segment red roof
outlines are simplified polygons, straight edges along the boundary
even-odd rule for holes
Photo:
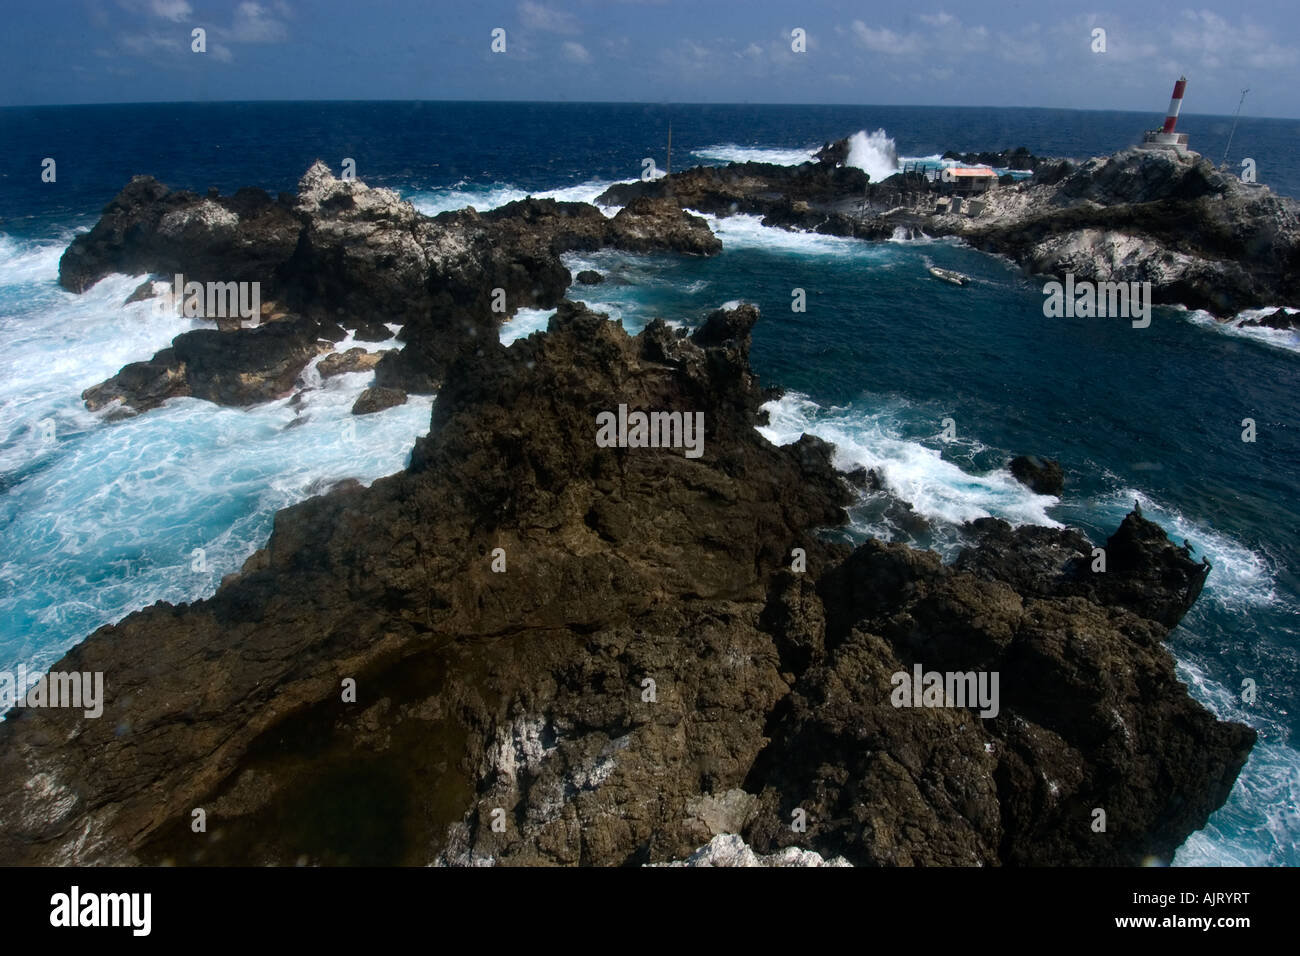
[[[950,174],[954,176],[975,177],[995,177],[996,173],[991,168],[985,167],[967,167],[955,166],[949,168]]]

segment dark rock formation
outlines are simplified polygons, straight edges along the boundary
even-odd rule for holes
[[[386,409],[404,404],[408,397],[406,393],[400,389],[384,387],[369,387],[356,400],[351,410],[352,414],[357,415],[372,414]]]
[[[1006,149],[996,152],[985,151],[960,153],[950,150],[945,152],[941,158],[956,160],[966,164],[983,165],[1001,169],[1033,171],[1046,162],[1045,158],[1034,156],[1024,145],[1012,149]]]
[[[796,844],[858,863],[1132,863],[1169,852],[1223,801],[1254,740],[1251,729],[1217,721],[1188,697],[1161,642],[1205,574],[1136,514],[1111,538],[1104,588],[1070,563],[1092,552],[1079,534],[988,524],[958,567],[946,569],[933,554],[870,541],[853,551],[816,533],[843,522],[851,491],[830,465],[830,447],[811,436],[779,449],[756,432],[764,395],[747,363],[753,307],[714,313],[689,337],[654,321],[636,338],[585,308],[562,301],[548,331],[505,348],[490,338],[456,356],[407,470],[364,488],[351,483],[279,513],[269,542],[209,599],[186,606],[153,605],[89,636],[54,668],[106,672],[107,703],[99,721],[68,710],[16,710],[0,727],[0,863],[370,863],[627,864],[683,859],[722,828],[741,825],[759,853]],[[890,675],[917,662],[932,670],[999,670],[1000,713],[984,720],[969,709],[898,709],[890,704]],[[595,416],[618,408],[704,413],[704,455],[688,459],[681,448],[599,448]],[[807,834],[789,831],[792,809],[807,810]],[[1107,832],[1091,832],[1091,811],[1108,810]],[[191,810],[206,810],[207,833],[191,831]]]
[[[1181,157],[1168,151],[1131,149],[1081,162],[1032,157],[1033,178],[1004,184],[981,197],[984,208],[977,217],[937,214],[934,203],[942,187],[918,175],[900,173],[874,184],[860,170],[840,165],[848,145],[835,144],[818,153],[822,160],[791,167],[754,163],[688,169],[657,181],[614,184],[598,200],[619,205],[639,196],[670,197],[683,207],[723,216],[739,213],[763,216],[764,225],[868,240],[889,239],[897,233],[958,236],[978,248],[1008,256],[1033,273],[1061,278],[1068,271],[1081,281],[1151,282],[1153,304],[1180,304],[1226,318],[1246,309],[1300,300],[1300,205],[1261,186],[1247,185],[1202,158]],[[988,154],[989,159],[1013,160],[1013,154]]]
[[[794,167],[750,162],[717,167],[704,166],[692,168],[657,180],[615,184],[597,198],[598,204],[627,205],[640,197],[669,198],[683,208],[724,216],[739,213],[762,215],[792,203],[825,203],[862,195],[870,180],[866,173],[856,168],[819,163],[808,163]]]
[[[585,285],[595,285],[603,282],[604,278],[599,272],[592,270],[584,270],[577,273],[575,278],[578,283]]]
[[[260,190],[241,189],[231,198],[170,190],[148,177],[136,177],[106,208],[94,230],[73,240],[60,263],[60,284],[73,291],[82,291],[109,273],[146,272],[200,282],[257,282],[263,304],[275,300],[303,320],[294,325],[310,338],[312,328],[343,327],[365,342],[392,338],[386,323],[401,325],[404,348],[387,353],[376,370],[377,385],[424,393],[437,390],[447,367],[461,351],[495,336],[500,321],[520,307],[554,307],[572,281],[559,257],[563,252],[611,246],[640,252],[665,251],[711,256],[722,248],[704,221],[669,202],[632,202],[611,220],[589,204],[526,199],[479,216],[472,208],[430,219],[417,212],[393,191],[335,179],[320,161],[304,174],[297,193],[274,200]],[[98,405],[118,396],[138,411],[157,405],[157,395],[189,394],[239,405],[280,394],[288,364],[273,373],[274,387],[239,390],[185,385],[192,373],[169,363],[173,357],[163,354],[87,392]],[[204,349],[202,365],[216,374],[223,354],[232,358],[222,380],[248,372],[247,352],[260,350],[275,334],[257,337],[232,325],[231,335],[220,340],[221,349]],[[296,361],[295,376],[316,352],[278,348],[274,362]],[[504,291],[506,313],[494,309],[497,288]],[[192,347],[176,339],[171,350],[178,354]],[[343,333],[318,332],[333,342]]]
[[[171,191],[149,176],[136,176],[104,209],[97,225],[88,233],[76,237],[60,260],[59,284],[73,292],[82,292],[108,273],[154,273],[170,279],[177,272],[194,281],[260,281],[266,284],[298,245],[301,223],[289,204],[272,200],[262,189],[241,189],[232,197],[211,199],[186,191]]]
[[[847,163],[850,151],[849,139],[846,137],[835,141],[826,143],[814,154],[813,159],[817,163],[835,166],[841,166]]]
[[[369,352],[357,346],[342,353],[327,355],[318,362],[316,367],[323,379],[340,374],[363,371],[370,371],[377,365],[383,353]]]
[[[703,220],[684,212],[673,200],[641,197],[632,200],[616,214],[609,227],[605,244],[633,252],[652,252],[666,247],[681,253],[700,255],[712,255],[721,251],[722,245]]]
[[[146,411],[173,397],[192,396],[225,405],[245,406],[290,395],[303,367],[315,356],[331,348],[331,342],[321,338],[322,328],[311,320],[292,318],[234,332],[201,329],[176,336],[171,347],[160,351],[151,360],[129,364],[112,378],[83,392],[82,398],[90,410],[98,410],[117,400],[123,404],[120,413],[132,414]]]
[[[1207,561],[1193,562],[1188,547],[1173,547],[1161,527],[1147,520],[1136,507],[1104,545],[1104,555],[1094,554],[1094,546],[1079,532],[1027,527],[1014,531],[1004,522],[990,518],[973,521],[968,528],[979,538],[980,547],[969,549],[959,556],[955,568],[1010,584],[1019,594],[1042,596],[1061,594],[1078,596],[1103,605],[1123,607],[1172,629],[1196,600],[1211,569]]]
[[[438,386],[431,425],[404,471],[370,485],[347,481],[277,515],[271,539],[207,600],[175,607],[161,602],[91,634],[52,669],[105,672],[107,702],[99,720],[68,709],[16,709],[0,726],[0,863],[634,864],[683,859],[724,829],[739,829],[760,855],[797,846],[859,864],[1131,864],[1166,857],[1223,802],[1255,739],[1249,727],[1215,720],[1179,683],[1163,640],[1197,598],[1209,572],[1135,509],[1100,550],[1078,531],[972,522],[969,546],[949,568],[935,554],[871,539],[854,550],[823,535],[846,522],[845,506],[881,489],[878,475],[836,473],[828,444],[809,435],[778,449],[756,432],[767,398],[748,365],[754,307],[712,312],[691,335],[656,319],[637,336],[562,297],[571,280],[558,255],[604,247],[709,254],[719,248],[707,225],[681,208],[759,213],[861,236],[899,227],[893,214],[867,220],[820,205],[841,190],[902,190],[828,161],[792,168],[748,163],[610,190],[624,209],[612,220],[590,205],[529,199],[480,215],[473,208],[426,219],[387,191],[336,180],[318,163],[292,195],[273,201],[255,189],[201,199],[136,178],[64,257],[60,281],[81,290],[111,270],[264,283],[263,299],[284,305],[256,329],[194,331],[86,394],[95,407],[118,399],[138,411],[181,393],[237,405],[287,393],[308,360],[347,334],[400,323],[403,349],[385,354],[354,412],[369,412]],[[1203,171],[1163,172],[1136,158],[1134,168],[1059,170],[1061,189],[1040,183],[968,234],[1013,245],[1012,224],[1030,224],[1025,256],[1046,250],[1060,229],[1149,203],[1177,216],[1219,194],[1229,206],[1253,201]],[[597,417],[618,409],[703,416],[703,448],[598,446]],[[998,676],[995,706],[898,707],[893,678],[916,668]],[[495,289],[510,307],[556,307],[548,332],[501,347]],[[892,501],[894,524],[920,529],[925,519]],[[1277,257],[1290,240],[1277,232],[1261,239]],[[190,829],[196,807],[208,814],[205,834]],[[352,351],[319,364],[353,368]],[[1107,812],[1106,832],[1092,830],[1096,808]]]
[[[1010,464],[1011,473],[1019,481],[1029,487],[1037,494],[1059,496],[1064,489],[1064,472],[1058,460],[1021,455],[1013,458]]]
[[[1013,549],[1016,569],[1036,585],[1018,593],[996,574],[945,568],[932,554],[872,541],[820,576],[814,596],[807,583],[786,578],[785,602],[797,600],[802,612],[775,620],[778,643],[814,648],[812,664],[797,681],[769,743],[748,777],[746,789],[761,790],[762,805],[745,836],[759,853],[794,844],[871,865],[1133,865],[1145,852],[1166,859],[1224,801],[1254,739],[1253,729],[1216,721],[1187,696],[1160,641],[1171,625],[1148,616],[1146,606],[1082,600],[1057,583],[1070,580],[1065,572],[1043,576],[1030,567],[1055,568],[1062,550],[1036,528],[1023,535],[1007,530],[1001,541],[985,541],[972,562],[988,573],[1001,563],[1000,548]],[[998,713],[984,720],[971,708],[895,708],[890,702],[895,672],[910,678],[914,667],[999,674]],[[1166,540],[1151,553],[1161,563],[1177,560]],[[807,833],[792,832],[792,813],[806,812]],[[1106,811],[1106,832],[1092,830],[1096,807]],[[1139,573],[1159,598],[1161,587]]]
[[[386,325],[380,322],[359,322],[354,331],[354,337],[355,341],[372,342],[380,342],[392,339],[395,335]]]
[[[1277,330],[1294,330],[1300,328],[1300,311],[1292,312],[1279,308],[1266,315],[1242,321],[1241,326],[1246,327],[1262,327]]]
[[[1244,309],[1297,299],[1300,292],[1300,210],[1295,201],[1277,196],[1266,188],[1248,186],[1204,159],[1182,158],[1168,152],[1132,149],[1043,175],[1041,168],[1032,182],[993,193],[990,207],[979,218],[937,229],[963,236],[976,247],[1008,255],[1036,273],[1060,277],[1071,271],[1079,281],[1151,282],[1154,303],[1180,304],[1226,318]]]

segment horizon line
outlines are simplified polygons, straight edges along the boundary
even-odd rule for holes
[[[464,98],[440,99],[402,98],[368,99],[266,99],[109,101],[77,103],[17,104],[0,105],[0,110],[78,108],[128,106],[172,106],[270,104],[347,104],[410,103],[577,106],[646,106],[667,108],[674,107],[732,107],[793,108],[822,107],[914,109],[994,109],[1033,110],[1085,113],[1130,113],[1135,115],[1158,114],[1157,110],[1039,106],[1003,106],[972,104],[946,104],[917,103],[901,104],[832,102],[828,103],[795,103],[692,101],[470,99]],[[1240,118],[1291,121],[1300,117],[1241,114]],[[1233,114],[1199,113],[1185,110],[1182,115],[1212,118],[1233,118]]]

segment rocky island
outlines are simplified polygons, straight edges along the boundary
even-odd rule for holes
[[[1256,739],[1252,728],[1218,720],[1189,696],[1163,643],[1212,573],[1135,509],[1104,543],[1067,530],[972,522],[969,546],[953,564],[897,543],[846,544],[822,533],[842,525],[857,486],[831,465],[831,446],[811,436],[778,448],[758,433],[767,394],[748,363],[754,306],[712,311],[689,333],[656,321],[638,335],[564,297],[571,280],[560,254],[606,247],[709,256],[721,246],[694,210],[759,212],[774,224],[873,237],[912,221],[1042,265],[1079,261],[1164,275],[1165,294],[1235,308],[1285,292],[1295,280],[1293,233],[1250,231],[1288,208],[1270,196],[1241,196],[1206,169],[1123,155],[1097,165],[1039,170],[987,217],[967,221],[889,209],[866,221],[818,205],[873,186],[857,171],[828,161],[790,169],[749,164],[693,170],[609,196],[623,209],[611,218],[592,205],[533,200],[425,218],[394,194],[311,167],[295,195],[174,193],[148,177],[134,179],[62,258],[60,283],[79,292],[113,271],[262,284],[263,321],[190,332],[85,394],[89,406],[137,415],[178,394],[239,406],[291,394],[306,363],[351,332],[379,337],[393,324],[401,344],[374,365],[375,388],[437,393],[429,434],[416,443],[407,469],[364,487],[352,482],[278,513],[270,540],[209,598],[189,605],[154,604],[88,636],[54,667],[107,675],[103,719],[57,709],[12,711],[0,727],[0,861],[9,864],[659,864],[710,854],[860,865],[1127,865],[1165,859],[1224,802]],[[693,459],[672,448],[598,448],[595,416],[618,406],[703,413],[705,454]],[[895,706],[895,678],[916,670],[1000,675],[996,714],[959,706]],[[495,290],[516,308],[555,307],[547,332],[501,346]],[[1141,225],[1145,253],[1111,259],[1106,235]],[[1177,235],[1173,225],[1203,208],[1223,210],[1218,231]],[[1258,243],[1258,266],[1229,262],[1240,243]]]
[[[793,168],[753,162],[692,168],[660,180],[614,185],[597,200],[618,205],[640,197],[667,198],[684,208],[724,216],[741,212],[763,217],[764,225],[867,239],[887,239],[898,234],[959,237],[977,249],[1010,257],[1030,274],[1058,277],[1068,272],[1085,281],[1151,282],[1155,304],[1182,305],[1226,319],[1244,310],[1300,301],[1300,204],[1261,185],[1246,183],[1196,155],[1135,148],[1081,162],[1033,157],[1025,151],[972,155],[1035,171],[1030,179],[1005,183],[979,197],[981,208],[975,217],[939,207],[935,185],[919,174],[902,171],[877,183],[847,163],[847,141],[826,145],[815,160]]]

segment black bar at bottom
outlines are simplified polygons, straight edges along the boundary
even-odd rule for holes
[[[1258,930],[1287,931],[1294,926],[1298,880],[1295,869],[880,870],[876,869],[769,870],[746,873],[689,873],[664,869],[121,869],[33,868],[0,870],[0,890],[7,936],[27,942],[43,935],[116,938],[128,944],[145,941],[265,944],[278,941],[336,946],[351,937],[371,941],[407,930],[435,943],[455,928],[493,944],[515,932],[596,947],[609,931],[628,943],[642,934],[682,943],[681,931],[733,938],[782,930],[805,936],[841,926],[860,933],[877,926],[905,927],[931,940],[976,927],[985,942],[1033,934],[1039,939],[1179,940],[1191,934],[1229,945]],[[84,926],[83,922],[114,922],[118,926]]]

